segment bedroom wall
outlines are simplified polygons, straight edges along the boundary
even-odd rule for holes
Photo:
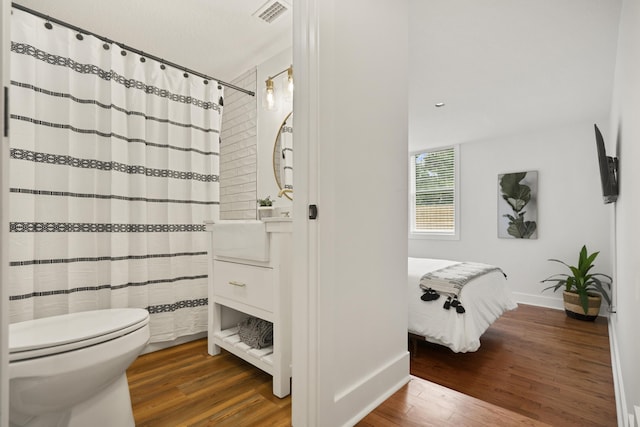
[[[558,308],[562,308],[562,294],[548,291],[541,293],[543,286],[539,281],[561,270],[562,266],[547,261],[550,257],[577,263],[578,252],[584,243],[590,251],[601,251],[596,261],[596,271],[612,274],[611,228],[612,205],[605,206],[602,201],[593,127],[595,121],[606,136],[608,121],[604,118],[594,120],[504,137],[460,144],[460,189],[461,233],[458,241],[409,239],[409,255],[417,257],[447,258],[457,260],[473,260],[498,265],[504,270],[518,302]],[[538,238],[534,240],[504,239],[497,238],[498,174],[519,171],[538,171]]]
[[[617,379],[625,384],[619,384],[626,405],[627,413],[632,413],[635,404],[640,406],[640,367],[637,362],[640,351],[640,333],[638,329],[640,322],[640,254],[638,248],[640,237],[638,196],[640,185],[640,172],[636,164],[640,159],[640,80],[640,0],[624,0],[621,14],[612,111],[612,127],[609,140],[617,143],[608,145],[616,150],[620,163],[620,193],[616,206],[616,283],[618,283],[617,314],[610,317],[610,335],[614,338],[612,342],[619,360],[613,360],[619,365]]]

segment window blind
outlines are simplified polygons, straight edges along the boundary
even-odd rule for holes
[[[414,176],[414,232],[449,234],[455,233],[455,179],[456,175],[455,166],[455,149],[453,147],[419,153],[412,156]]]

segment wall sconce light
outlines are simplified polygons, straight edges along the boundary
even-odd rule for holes
[[[282,96],[288,102],[292,102],[294,84],[293,79],[293,67],[291,66],[268,78],[265,82],[265,88],[263,96],[263,107],[268,110],[273,110],[277,109],[277,102],[279,97]],[[284,90],[282,95],[276,95],[276,89],[274,79],[287,71],[287,81],[282,85]],[[279,92],[282,89],[278,89]]]
[[[285,97],[288,102],[292,102],[293,100],[293,66],[290,66],[287,70],[287,91],[285,95]]]
[[[266,81],[266,83],[263,99],[263,107],[268,110],[274,110],[276,105],[275,98],[274,84],[273,80],[270,76]]]

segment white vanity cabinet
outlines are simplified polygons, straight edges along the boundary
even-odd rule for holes
[[[221,227],[220,223],[206,222],[209,233],[209,309],[208,352],[212,355],[219,354],[221,347],[273,376],[273,394],[279,397],[290,395],[291,362],[291,239],[292,223],[290,218],[269,218],[264,221],[264,231],[266,235],[265,256],[255,256],[255,250],[248,249],[249,258],[243,258],[243,251],[238,249],[238,240],[242,242],[242,236],[233,243],[233,256],[225,256],[225,251],[216,244],[216,237],[223,239],[228,229],[221,233],[216,233],[216,227]],[[239,340],[237,323],[248,315],[263,319],[273,323],[273,346],[255,350]],[[255,238],[247,235],[247,243],[255,242]],[[243,233],[242,226],[237,233]]]

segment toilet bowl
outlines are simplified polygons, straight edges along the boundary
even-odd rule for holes
[[[9,380],[10,426],[43,427],[71,427],[134,426],[126,370],[147,344],[150,338],[148,313],[145,309],[126,308],[89,311],[56,316],[9,324]]]

